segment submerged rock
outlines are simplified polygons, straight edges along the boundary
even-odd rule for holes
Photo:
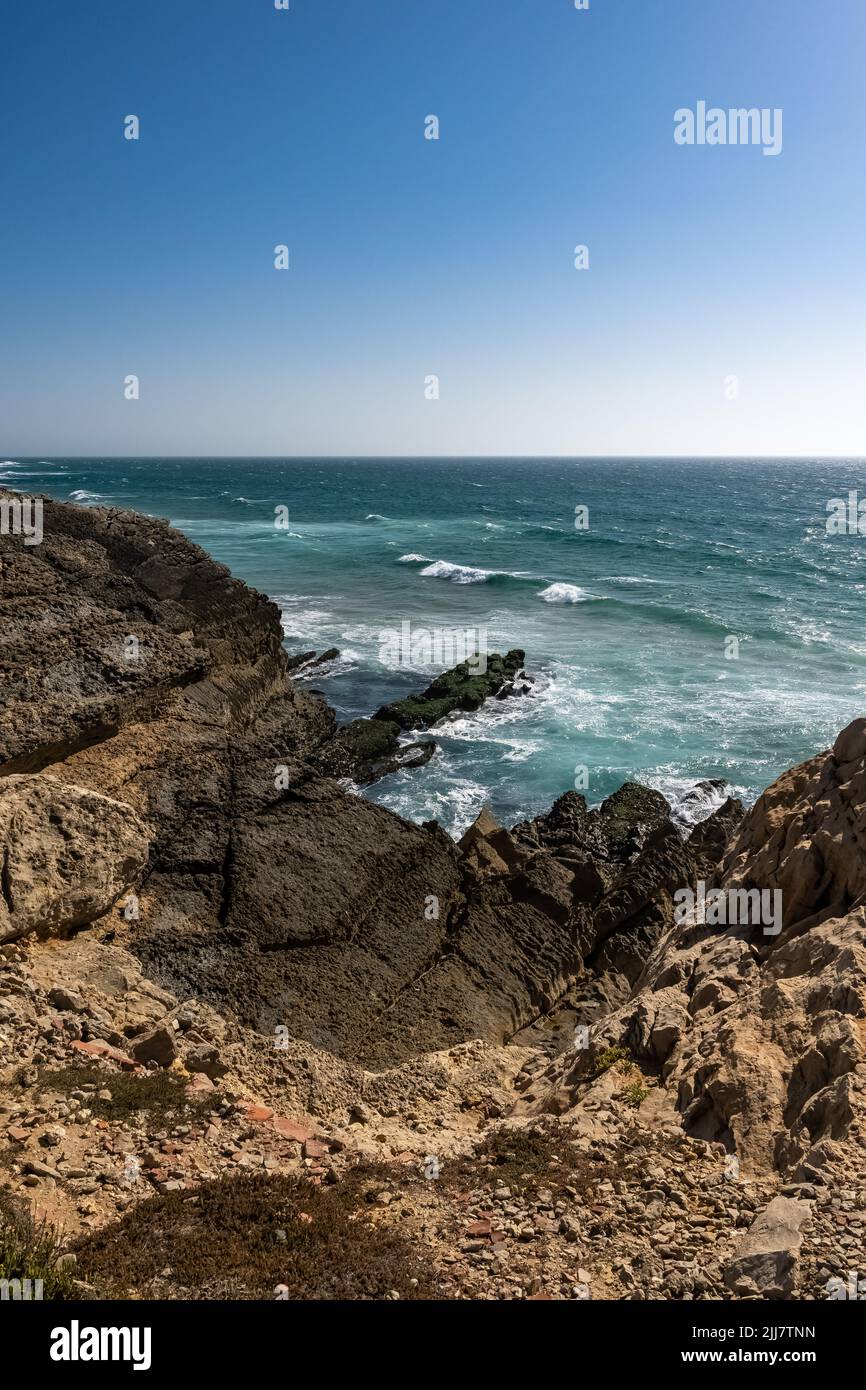
[[[339,648],[330,648],[319,654],[314,651],[292,654],[287,657],[286,668],[287,672],[292,674],[305,675],[313,670],[338,659],[340,655]]]

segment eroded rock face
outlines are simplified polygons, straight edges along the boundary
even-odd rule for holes
[[[711,926],[692,919],[675,924],[670,915],[627,999],[598,1025],[586,1055],[556,1061],[526,1099],[525,1108],[565,1110],[580,1103],[595,1056],[603,1049],[621,1045],[648,1065],[658,1065],[663,1086],[675,1099],[685,1129],[696,1137],[719,1142],[741,1162],[744,1173],[781,1173],[797,1181],[824,1182],[835,1163],[866,1147],[866,922],[864,837],[866,833],[866,723],[859,721],[841,734],[833,750],[783,775],[766,791],[741,824],[713,878],[724,890],[781,889],[784,927],[778,935],[765,935],[760,925]],[[696,832],[695,866],[707,874],[706,850],[718,839],[709,821]]]
[[[0,780],[0,943],[14,940],[35,931],[56,932],[78,928],[107,913],[125,891],[137,883],[147,864],[150,840],[147,827],[128,805],[50,776],[14,775]]]
[[[786,772],[758,799],[727,851],[722,871],[723,880],[730,886],[759,886],[782,890],[785,927],[804,923],[813,916],[843,916],[866,892],[866,720],[857,720],[839,735],[833,750]]]

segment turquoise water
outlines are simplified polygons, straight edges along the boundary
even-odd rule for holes
[[[866,713],[866,537],[826,533],[827,501],[858,487],[866,498],[866,470],[862,461],[508,460],[18,460],[0,464],[0,482],[85,505],[112,504],[162,516],[281,606],[288,649],[340,647],[341,659],[313,680],[344,719],[357,716],[423,685],[438,665],[420,660],[409,670],[383,648],[383,635],[409,621],[412,630],[487,628],[489,650],[523,647],[537,686],[531,698],[494,704],[435,731],[441,748],[426,769],[391,776],[368,793],[413,820],[436,818],[457,834],[486,801],[506,823],[540,811],[575,783],[575,768],[585,766],[589,801],[598,801],[629,777],[663,791],[676,806],[699,778],[724,777],[744,799],[753,799],[778,772],[825,747],[851,718]],[[589,508],[589,530],[574,529],[577,506]],[[288,507],[288,527],[275,528],[275,507]],[[740,639],[737,659],[725,656],[730,637]]]

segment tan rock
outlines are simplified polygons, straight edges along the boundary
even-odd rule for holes
[[[725,1268],[725,1283],[736,1293],[742,1281],[747,1280],[765,1297],[777,1299],[789,1296],[793,1293],[802,1238],[802,1229],[811,1214],[811,1203],[781,1196],[772,1200],[757,1217],[738,1246],[734,1257]]]
[[[124,892],[137,881],[147,862],[150,840],[144,823],[129,806],[81,787],[49,776],[12,775],[0,781],[0,844],[4,857],[3,890],[0,900],[0,942],[10,941],[35,931],[54,932],[81,927],[106,913]]]

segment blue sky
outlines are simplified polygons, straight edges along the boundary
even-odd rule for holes
[[[679,0],[591,0],[588,12],[565,0],[293,0],[287,13],[268,0],[45,0],[5,4],[0,72],[2,215],[0,219],[0,452],[15,454],[866,454],[864,299],[866,10],[861,0]],[[775,159],[755,147],[680,147],[673,141],[674,111],[697,104],[783,108],[784,146]],[[274,270],[274,245],[290,246],[291,269]],[[589,246],[590,270],[574,270],[573,247]],[[122,138],[128,113],[142,121],[138,142]],[[140,377],[140,400],[123,398],[127,374]],[[440,140],[423,139],[428,114],[441,120]],[[425,399],[425,378],[439,376],[439,400]]]

